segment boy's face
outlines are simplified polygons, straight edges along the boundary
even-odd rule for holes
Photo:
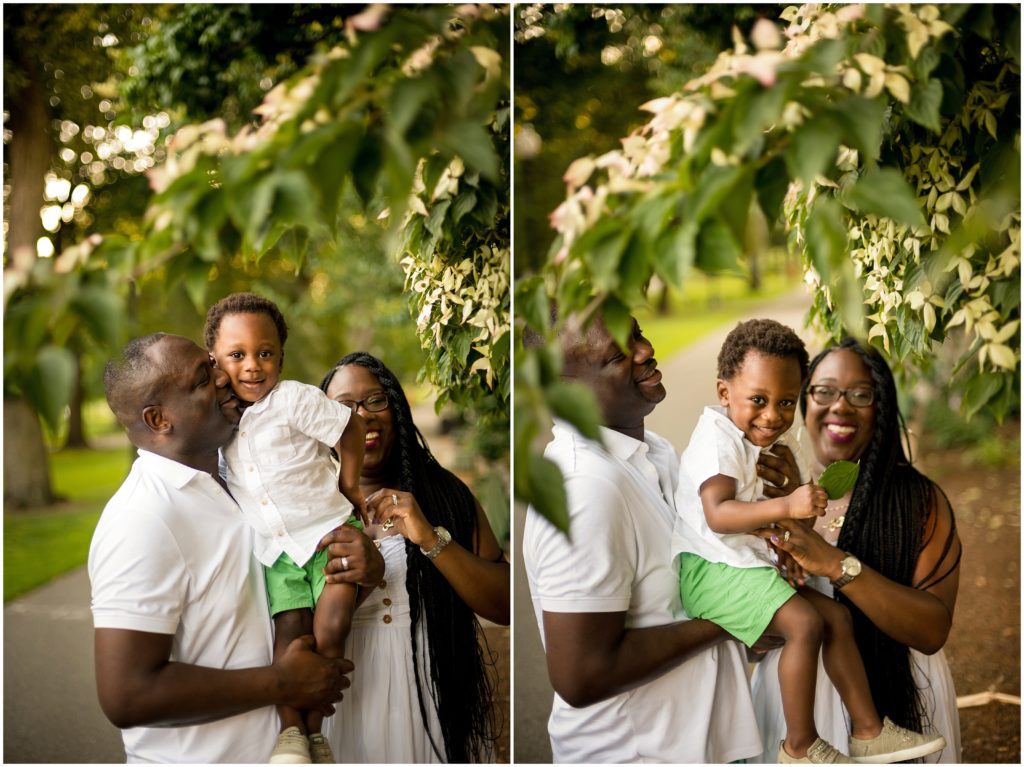
[[[262,313],[236,313],[223,316],[212,353],[218,367],[228,374],[233,391],[243,401],[253,403],[265,397],[278,383],[283,363],[283,351],[276,326],[270,316]]]
[[[744,434],[751,443],[759,447],[769,447],[793,424],[802,381],[799,364],[795,359],[768,355],[749,349],[738,372],[729,380],[718,379],[717,386],[720,404],[726,409],[730,419]]]

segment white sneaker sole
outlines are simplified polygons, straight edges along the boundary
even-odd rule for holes
[[[888,764],[918,758],[932,754],[945,748],[946,743],[943,736],[939,736],[934,740],[915,746],[900,750],[876,755],[860,757],[850,755],[853,763]]]

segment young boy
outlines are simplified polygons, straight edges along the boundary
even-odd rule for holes
[[[672,547],[680,556],[680,587],[683,606],[689,616],[714,621],[750,648],[764,633],[786,640],[778,666],[787,734],[778,751],[779,763],[833,763],[852,759],[819,737],[812,717],[819,648],[828,674],[848,710],[852,724],[850,747],[859,762],[888,763],[924,756],[945,747],[944,738],[911,732],[880,718],[872,700],[864,667],[853,634],[848,609],[810,588],[793,589],[777,572],[765,540],[748,533],[783,519],[809,519],[823,514],[828,499],[823,489],[808,481],[783,498],[759,500],[763,487],[755,468],[760,452],[780,443],[790,448],[802,467],[798,442],[787,433],[792,424],[809,361],[803,342],[792,330],[772,320],[753,320],[739,324],[726,338],[718,358],[717,390],[721,407],[706,407],[681,459],[680,478],[675,498],[678,517]]]
[[[270,610],[275,626],[275,658],[298,636],[313,633],[319,655],[340,659],[356,605],[357,587],[351,584],[326,584],[323,572],[328,554],[315,551],[322,536],[343,522],[360,526],[352,515],[353,507],[364,516],[364,500],[358,486],[364,451],[365,425],[357,413],[325,396],[317,387],[280,379],[288,328],[275,303],[251,293],[233,293],[208,310],[204,339],[215,366],[225,371],[244,410],[235,437],[222,452],[229,489],[255,533],[255,553],[265,568]],[[321,733],[322,714],[279,706],[281,732],[270,763],[334,763],[330,746]],[[329,454],[333,446],[342,464],[338,474]]]

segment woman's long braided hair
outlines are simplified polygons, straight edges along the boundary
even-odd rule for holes
[[[811,361],[801,398],[801,412],[806,416],[808,384],[817,366],[828,354],[841,349],[851,350],[860,356],[871,373],[875,395],[875,430],[860,460],[860,470],[837,544],[889,579],[904,585],[919,588],[926,583],[934,583],[936,573],[930,573],[919,585],[913,582],[914,571],[923,542],[924,528],[935,499],[936,486],[911,465],[900,437],[906,437],[906,428],[898,407],[895,381],[888,365],[876,350],[864,347],[853,338],[845,338],[837,345],[824,350]],[[837,599],[849,608],[853,617],[855,637],[865,665],[872,696],[880,715],[887,716],[900,726],[919,731],[927,718],[912,673],[909,647],[885,635],[849,600],[837,592]],[[953,535],[951,531],[947,547],[951,546]]]
[[[489,759],[497,732],[492,715],[493,683],[486,666],[479,623],[473,611],[462,600],[439,571],[407,540],[407,586],[410,602],[413,663],[418,701],[423,722],[437,756],[453,764]],[[454,540],[470,551],[476,551],[477,516],[475,499],[467,485],[439,464],[413,421],[408,400],[396,377],[380,360],[365,352],[355,352],[340,359],[321,382],[320,388],[326,392],[338,368],[357,364],[372,373],[385,391],[393,417],[395,440],[386,464],[386,476],[396,479],[400,490],[413,494],[430,524],[445,526]],[[435,744],[429,728],[425,702],[425,690],[430,693],[437,710],[444,742]],[[417,630],[421,617],[425,618],[429,679],[421,679]]]

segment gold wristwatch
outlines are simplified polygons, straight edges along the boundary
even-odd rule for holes
[[[841,563],[841,576],[831,582],[834,588],[841,588],[849,583],[861,573],[862,567],[860,560],[847,552]]]

